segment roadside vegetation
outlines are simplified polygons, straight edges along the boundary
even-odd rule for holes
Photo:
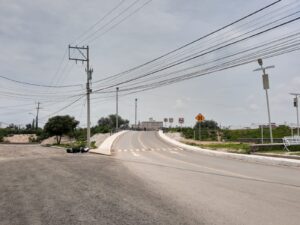
[[[86,128],[79,128],[79,122],[75,118],[68,115],[60,115],[49,118],[47,122],[43,128],[36,128],[34,123],[28,124],[24,127],[21,127],[14,124],[11,124],[5,128],[0,128],[0,142],[3,142],[5,137],[22,134],[34,134],[36,138],[28,140],[33,143],[39,143],[46,139],[55,136],[55,143],[44,144],[47,146],[51,146],[52,145],[69,148],[78,148],[86,146],[86,135],[87,131]],[[98,133],[111,133],[115,131],[116,123],[116,115],[109,115],[106,117],[101,117],[98,121],[97,125],[91,128],[91,136]],[[128,128],[129,125],[129,121],[119,116],[118,119],[120,129]],[[61,143],[62,137],[68,137],[70,141]],[[96,148],[95,141],[91,141],[91,148]]]
[[[300,146],[293,146],[289,147],[290,152],[286,151],[283,146],[269,146],[257,147],[253,148],[252,145],[261,143],[261,128],[251,129],[238,129],[220,128],[216,121],[211,120],[207,120],[200,123],[196,123],[193,127],[184,127],[168,128],[167,131],[170,132],[180,132],[183,138],[188,139],[184,141],[186,144],[198,146],[204,148],[215,150],[247,154],[251,153],[253,151],[261,153],[278,154],[300,155]],[[282,142],[282,138],[286,136],[291,136],[291,132],[296,133],[296,129],[292,130],[289,126],[281,125],[273,129],[273,133],[274,141],[280,143]],[[269,143],[269,128],[263,128],[264,139],[264,143]]]

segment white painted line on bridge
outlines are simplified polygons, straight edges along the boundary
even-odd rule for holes
[[[171,150],[170,153],[179,155],[183,155],[179,153]]]
[[[133,151],[131,153],[136,157],[138,157],[141,156]]]

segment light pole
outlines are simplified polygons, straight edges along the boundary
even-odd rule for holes
[[[272,144],[273,142],[272,126],[271,121],[270,109],[269,102],[268,92],[269,86],[269,81],[268,74],[265,73],[266,69],[269,69],[274,68],[276,67],[272,65],[272,66],[263,67],[263,63],[262,59],[258,59],[258,64],[259,64],[261,68],[256,69],[253,71],[263,71],[262,79],[263,81],[263,87],[265,91],[266,95],[267,106],[268,114],[269,125],[270,135],[270,140]]]
[[[116,133],[118,130],[118,97],[119,87],[116,87]]]
[[[138,99],[136,97],[135,99],[135,129],[137,129],[137,103]]]
[[[298,93],[289,93],[294,96],[295,96],[294,99],[294,107],[296,108],[297,120],[297,136],[299,136],[299,116],[298,101],[298,96],[300,96],[300,94]]]
[[[261,144],[263,144],[264,140],[264,136],[263,138],[264,134],[263,133],[264,125],[260,125],[261,127]]]

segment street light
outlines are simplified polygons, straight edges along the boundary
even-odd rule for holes
[[[276,68],[275,67],[274,65],[265,67],[263,67],[263,61],[262,59],[258,59],[258,63],[260,67],[260,68],[253,70],[256,71],[263,71],[262,79],[263,81],[263,87],[265,91],[266,95],[267,106],[268,114],[269,125],[270,133],[270,138],[272,144],[273,142],[272,128],[270,112],[269,100],[268,93],[269,85],[269,81],[268,74],[265,73],[266,69]]]
[[[289,93],[294,96],[295,96],[294,99],[294,107],[296,108],[297,120],[297,136],[299,136],[299,116],[298,101],[298,96],[300,96],[300,94],[298,93]]]
[[[116,87],[116,132],[118,132],[118,116],[119,118],[118,113],[118,97],[119,87]]]
[[[34,128],[35,122],[35,118],[33,118],[32,127],[33,130]],[[30,112],[30,113],[27,114],[32,115],[35,117],[37,115],[34,115],[34,114]]]

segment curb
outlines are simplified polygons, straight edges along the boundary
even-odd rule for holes
[[[300,161],[295,159],[278,158],[254,155],[244,155],[232,153],[223,152],[219,152],[188,145],[177,141],[167,136],[160,130],[158,133],[160,138],[169,143],[178,147],[179,147],[193,151],[196,151],[202,154],[212,156],[221,157],[231,159],[241,160],[249,162],[260,163],[266,164],[269,165],[289,166],[298,167],[300,168]]]
[[[97,149],[93,149],[88,152],[93,153],[105,155],[111,155],[111,151],[113,143],[117,140],[117,138],[127,132],[129,131],[121,131],[117,133],[116,133],[111,136],[107,137]]]

